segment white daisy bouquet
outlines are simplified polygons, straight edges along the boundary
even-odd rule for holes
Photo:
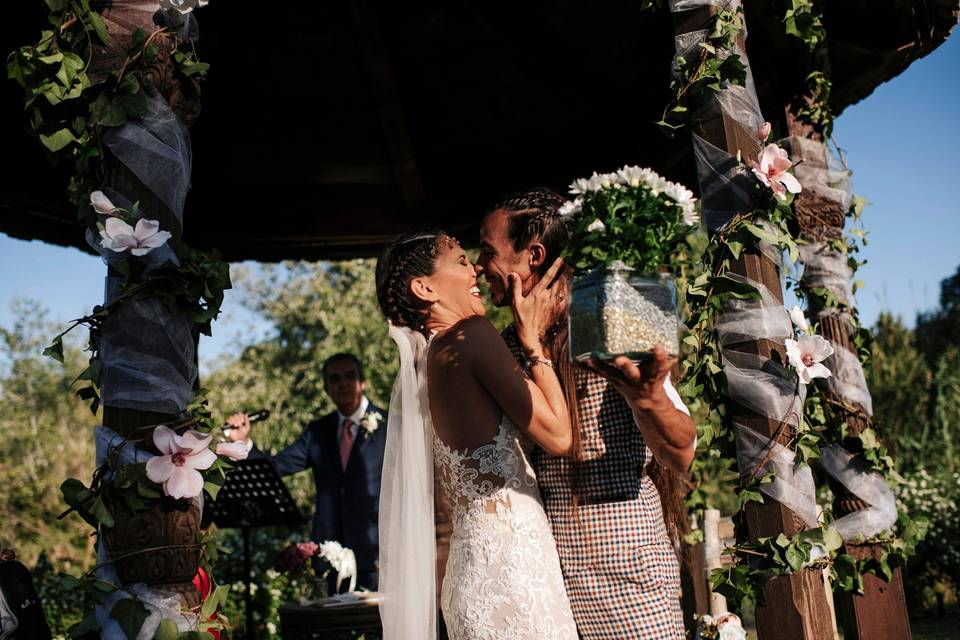
[[[698,222],[697,207],[692,192],[681,185],[666,180],[648,168],[626,166],[613,173],[597,174],[573,182],[569,190],[576,198],[562,206],[560,213],[570,222],[571,239],[564,253],[566,261],[578,275],[573,282],[570,309],[570,351],[573,359],[582,360],[592,357],[606,358],[623,354],[642,361],[650,356],[655,345],[662,345],[671,356],[679,351],[676,293],[671,275],[664,270]]]
[[[566,252],[567,263],[580,273],[619,262],[639,271],[652,272],[669,263],[671,257],[698,222],[697,206],[691,191],[682,185],[666,180],[649,168],[626,166],[615,172],[604,174],[594,173],[591,177],[575,180],[570,186],[570,193],[576,197],[561,208],[561,215],[570,218],[572,237]]]

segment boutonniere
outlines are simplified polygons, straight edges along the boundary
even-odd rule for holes
[[[380,413],[373,411],[368,411],[361,419],[359,424],[364,433],[364,437],[371,436],[379,427],[380,423],[383,419],[383,417]]]

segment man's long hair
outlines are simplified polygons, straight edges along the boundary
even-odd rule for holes
[[[507,237],[512,241],[515,252],[525,249],[537,241],[545,247],[546,257],[536,272],[541,278],[571,238],[567,221],[559,215],[559,209],[565,201],[563,197],[549,189],[537,188],[511,195],[497,203],[490,211],[502,211],[508,215]],[[576,510],[582,483],[582,453],[578,396],[584,391],[577,388],[575,370],[569,351],[568,323],[560,317],[549,333],[547,346],[557,367],[557,372],[568,404],[573,434],[573,454],[571,464],[571,483],[574,500],[572,507]],[[689,527],[684,499],[690,486],[681,475],[663,466],[658,460],[654,459],[647,467],[647,472],[658,490],[667,530],[675,545],[679,544],[680,538]],[[560,278],[570,279],[569,269],[565,269]]]

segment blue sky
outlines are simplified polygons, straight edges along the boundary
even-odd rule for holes
[[[912,325],[918,312],[936,306],[940,280],[952,274],[960,264],[960,206],[953,188],[960,187],[960,82],[956,81],[960,60],[960,37],[955,32],[945,44],[878,89],[869,98],[847,109],[835,123],[835,142],[846,151],[850,168],[854,171],[854,191],[872,202],[862,217],[871,241],[861,255],[869,261],[857,275],[867,286],[857,294],[862,321],[871,326],[881,311],[890,310]],[[98,258],[70,249],[0,236],[0,327],[11,324],[10,301],[17,296],[39,299],[50,309],[52,318],[63,322],[88,312],[102,297],[105,268]],[[214,328],[214,337],[201,340],[201,363],[208,363],[219,354],[234,353],[253,328],[257,333],[269,329],[228,293],[223,315]]]

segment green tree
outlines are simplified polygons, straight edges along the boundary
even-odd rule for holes
[[[881,313],[873,330],[874,335],[871,357],[865,372],[874,407],[874,421],[879,432],[884,438],[891,453],[901,469],[914,468],[921,465],[924,458],[923,428],[926,418],[932,376],[925,359],[915,345],[913,333],[897,318],[888,313]]]
[[[85,357],[76,342],[65,341],[64,365],[42,355],[43,348],[60,329],[47,319],[47,311],[36,301],[15,300],[11,306],[14,318],[10,326],[0,327],[0,450],[3,454],[0,470],[0,520],[3,524],[0,543],[12,547],[26,564],[33,565],[42,552],[58,565],[76,564],[88,569],[94,560],[93,543],[88,526],[78,517],[56,518],[65,509],[58,486],[67,477],[90,478],[96,459],[90,428],[95,421],[85,403],[74,397],[73,377],[85,367]]]

